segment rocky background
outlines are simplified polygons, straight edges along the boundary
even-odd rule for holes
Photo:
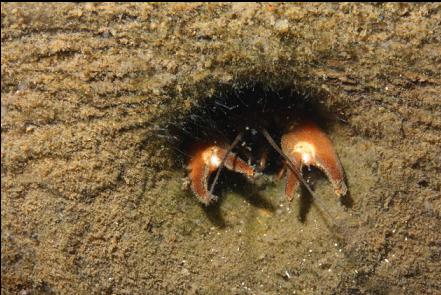
[[[441,6],[437,4],[92,4],[77,3],[49,4],[1,3],[1,294],[276,294],[439,294],[441,277],[441,155]],[[283,185],[268,186],[259,203],[229,190],[217,206],[205,209],[183,186],[186,171],[170,144],[168,126],[185,119],[226,88],[236,92],[258,83],[270,90],[291,89],[315,100],[336,119],[329,123],[329,132],[345,169],[353,205],[345,206],[336,201],[326,180],[319,182],[315,191],[324,198],[339,226],[339,239],[314,205],[303,220],[298,219],[300,202],[283,200]]]

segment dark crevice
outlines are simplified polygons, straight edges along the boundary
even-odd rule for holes
[[[234,89],[226,87],[219,88],[215,96],[200,103],[199,107],[184,115],[184,120],[169,122],[169,137],[172,142],[170,146],[175,150],[176,167],[185,166],[189,159],[192,147],[196,144],[209,142],[231,144],[236,136],[243,131],[243,137],[241,141],[233,150],[239,157],[258,167],[263,153],[267,153],[267,160],[263,172],[267,175],[276,175],[281,169],[283,165],[283,159],[269,144],[261,132],[264,127],[280,146],[281,137],[291,123],[307,119],[315,122],[326,131],[330,125],[337,120],[336,116],[325,110],[320,103],[320,97],[315,97],[299,94],[300,92],[289,88],[273,90],[261,85],[257,85],[242,89]],[[232,179],[224,180],[218,184],[233,183]]]

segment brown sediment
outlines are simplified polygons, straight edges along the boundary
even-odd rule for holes
[[[383,4],[337,3],[264,4],[256,3],[184,4],[44,3],[1,3],[1,136],[2,294],[33,293],[87,294],[92,293],[139,294],[202,293],[239,294],[243,293],[366,294],[439,294],[440,231],[441,225],[439,145],[441,141],[441,81],[439,29],[441,10],[440,4],[388,3]],[[194,110],[228,89],[252,87],[256,82],[272,90],[291,89],[315,100],[323,111],[334,116],[325,126],[344,167],[352,200],[343,206],[333,198],[323,198],[344,235],[343,243],[338,242],[317,208],[306,200],[286,202],[283,197],[283,185],[269,185],[257,191],[239,180],[228,185],[234,189],[212,208],[203,210],[191,193],[181,188],[186,172],[168,138],[167,127],[188,117]],[[316,194],[334,195],[329,185],[316,184]]]

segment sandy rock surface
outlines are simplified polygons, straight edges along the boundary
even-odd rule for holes
[[[441,157],[441,5],[435,4],[20,4],[1,4],[1,262],[1,294],[370,294],[439,294],[441,278]],[[257,85],[272,93],[288,89],[314,101],[320,110],[334,118],[325,123],[345,170],[350,192],[350,204],[338,203],[326,179],[315,185],[339,228],[335,232],[318,208],[300,199],[288,203],[283,197],[283,182],[264,186],[255,199],[225,185],[221,203],[205,209],[185,187],[185,157],[175,151],[170,127],[175,127],[226,93],[240,93]]]

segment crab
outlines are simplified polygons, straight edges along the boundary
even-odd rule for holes
[[[285,196],[290,202],[301,182],[312,195],[312,191],[304,179],[302,173],[302,168],[313,166],[323,171],[333,186],[335,194],[339,197],[346,195],[347,189],[345,182],[343,169],[332,142],[325,132],[315,123],[315,122],[308,120],[302,120],[289,123],[287,130],[281,137],[281,149],[264,127],[260,131],[273,148],[284,158],[287,167],[286,172]],[[213,188],[223,167],[252,179],[257,173],[256,168],[231,151],[240,141],[243,133],[239,134],[231,145],[224,141],[212,141],[202,144],[198,144],[192,150],[188,165],[189,176],[191,184],[191,189],[194,194],[203,204],[208,205],[217,200],[217,196],[213,195]],[[217,173],[209,189],[208,184],[210,176],[217,170]],[[264,157],[260,159],[258,166],[265,165],[267,153],[263,153]]]

